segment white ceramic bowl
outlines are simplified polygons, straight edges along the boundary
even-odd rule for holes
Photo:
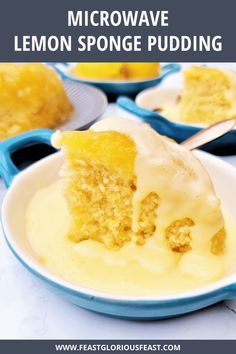
[[[58,178],[58,172],[62,162],[62,156],[60,152],[45,158],[24,170],[16,176],[6,194],[2,208],[2,224],[7,243],[15,255],[28,270],[43,281],[57,293],[61,295],[68,300],[78,305],[88,309],[118,317],[124,317],[134,319],[150,319],[168,317],[174,316],[189,312],[205,307],[222,300],[236,297],[236,269],[222,279],[207,286],[190,291],[166,296],[135,297],[115,295],[85,288],[77,285],[72,284],[51,273],[38,262],[26,238],[25,223],[25,211],[28,203],[32,196],[39,187],[47,186]],[[205,152],[197,151],[195,153],[207,170],[213,181],[217,194],[220,198],[223,205],[236,220],[236,210],[235,206],[236,192],[236,169],[225,162]]]
[[[155,87],[156,88],[152,88],[144,90],[137,95],[135,101],[137,105],[145,109],[151,110],[152,111],[159,107],[160,108],[172,106],[174,106],[177,102],[180,96],[182,91],[182,87],[173,87],[169,88]],[[188,123],[183,123],[180,121],[176,121],[177,123],[185,125],[189,125],[195,127],[200,127],[204,128],[208,125],[200,123],[198,124]],[[165,116],[165,118],[171,120],[170,118]],[[162,111],[158,112],[162,115]]]
[[[180,143],[200,131],[205,126],[202,124],[186,124],[179,121],[174,121],[163,115],[163,111],[154,111],[155,108],[167,107],[174,104],[181,91],[181,86],[174,86],[172,87],[156,87],[147,89],[140,92],[136,97],[135,102],[129,98],[122,96],[117,99],[117,104],[122,108],[137,116],[152,126],[152,128],[161,134],[169,137]],[[229,133],[209,143],[201,148],[207,151],[219,155],[231,155],[236,153],[236,129],[232,129]]]

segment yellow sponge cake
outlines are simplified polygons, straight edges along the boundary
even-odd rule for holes
[[[77,77],[92,80],[111,80],[115,81],[137,80],[146,80],[154,78],[160,75],[160,63],[130,62],[126,63],[118,62],[112,63],[78,63],[70,69],[70,72]]]
[[[174,252],[181,253],[187,252],[192,249],[204,250],[214,254],[223,252],[225,238],[224,221],[220,208],[220,203],[215,194],[211,181],[203,167],[193,154],[177,144],[159,135],[146,124],[118,118],[111,118],[98,122],[87,131],[59,132],[55,133],[52,140],[55,147],[61,148],[65,157],[65,162],[61,172],[64,188],[64,193],[68,207],[70,218],[70,228],[69,237],[74,243],[90,239],[101,242],[111,249],[118,249],[128,242],[133,242],[140,246],[145,244],[147,239],[154,238],[165,245]]]
[[[36,128],[54,128],[59,124],[63,123],[72,111],[72,106],[67,97],[61,80],[53,69],[43,64],[37,63],[0,63],[0,140],[4,139],[25,131]]]
[[[211,124],[220,120],[232,118],[236,118],[236,73],[232,71],[200,66],[192,66],[184,71],[184,88],[181,94],[180,109],[180,113],[181,121],[189,123],[198,123]]]

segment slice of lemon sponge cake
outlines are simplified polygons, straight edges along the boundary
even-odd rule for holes
[[[232,71],[224,69],[224,70],[215,68],[196,66],[192,66],[184,71],[184,88],[181,94],[180,112],[182,120],[189,123],[198,123],[211,124],[220,120],[236,117],[236,73]]]
[[[122,247],[126,242],[134,242],[139,245],[143,245],[148,239],[153,238],[158,242],[165,244],[175,252],[186,252],[192,249],[206,249],[215,254],[223,251],[225,235],[224,226],[224,221],[220,208],[220,203],[215,194],[211,181],[203,167],[193,154],[177,144],[159,135],[146,124],[118,118],[111,118],[99,122],[92,126],[89,131],[58,132],[53,135],[52,141],[54,146],[62,149],[65,159],[61,172],[64,188],[64,193],[71,217],[69,237],[74,242],[90,239],[104,243],[108,248],[115,249]]]

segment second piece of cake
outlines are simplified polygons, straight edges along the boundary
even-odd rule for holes
[[[66,121],[66,120],[72,112],[73,108],[65,92],[62,81],[55,71],[48,66],[40,63],[0,63],[0,140],[2,140],[28,130],[39,128],[54,128]]]

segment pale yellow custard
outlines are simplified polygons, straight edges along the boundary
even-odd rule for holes
[[[145,246],[141,247],[131,243],[127,244],[117,251],[108,250],[104,245],[98,242],[89,240],[76,244],[68,239],[67,234],[69,223],[68,211],[65,200],[61,192],[61,180],[51,185],[38,191],[33,197],[29,204],[26,216],[27,235],[31,246],[39,261],[51,272],[74,284],[102,291],[126,295],[142,295],[167,294],[196,288],[220,279],[232,267],[235,256],[236,244],[236,231],[233,223],[229,216],[225,216],[227,235],[225,255],[219,256],[211,255],[207,252],[190,251],[182,255],[169,251],[164,243],[153,238],[148,240]]]
[[[210,178],[201,163],[194,154],[172,141],[158,134],[146,124],[118,118],[110,118],[97,123],[87,131],[57,132],[52,138],[53,145],[62,149],[63,165],[54,184],[36,192],[29,204],[27,212],[27,235],[32,248],[40,261],[49,270],[72,283],[95,289],[119,294],[144,295],[164,294],[193,289],[218,280],[230,271],[236,249],[235,240],[235,229],[224,220],[220,201],[216,195]]]

